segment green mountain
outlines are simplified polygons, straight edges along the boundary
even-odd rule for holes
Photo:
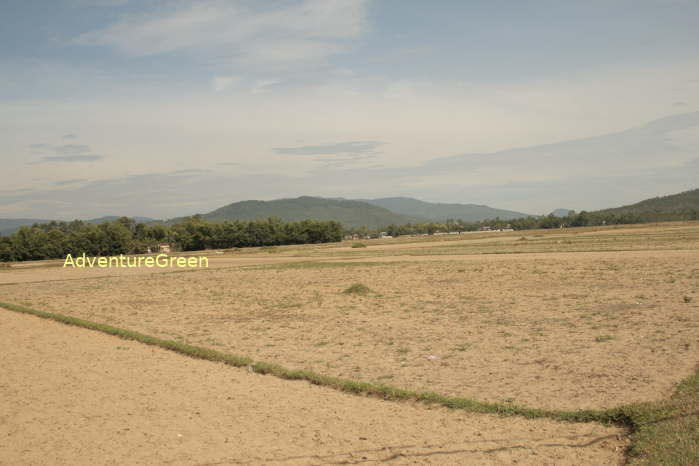
[[[532,216],[524,213],[493,208],[484,205],[449,203],[432,203],[418,200],[413,198],[401,197],[385,198],[364,200],[364,202],[387,209],[398,214],[423,218],[439,222],[443,222],[448,219],[461,220],[467,222],[474,222],[498,217],[505,220]]]
[[[310,219],[321,221],[334,220],[339,221],[343,226],[353,228],[364,226],[371,228],[375,228],[391,224],[400,224],[420,222],[425,222],[424,218],[398,214],[384,208],[360,201],[323,198],[305,196],[297,198],[267,201],[251,200],[243,201],[230,204],[200,216],[210,221],[265,219],[269,217],[278,217],[285,221],[296,221]],[[167,222],[172,223],[178,219],[174,219]]]
[[[629,205],[596,211],[596,213],[603,214],[621,214],[634,213],[663,212],[663,213],[684,211],[689,210],[699,210],[699,189],[692,190],[670,195],[648,199]]]

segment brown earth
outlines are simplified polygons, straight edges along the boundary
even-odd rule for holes
[[[225,257],[226,267],[182,273],[155,273],[120,271],[118,275],[90,278],[90,270],[43,269],[23,270],[24,278],[66,278],[71,272],[81,279],[0,286],[0,300],[89,319],[296,368],[308,368],[321,373],[491,401],[504,401],[544,408],[607,408],[635,401],[649,401],[668,397],[679,380],[691,374],[696,365],[699,339],[699,250],[641,251],[471,255],[346,257],[344,262],[285,263],[289,258],[250,254],[233,259]],[[367,296],[346,295],[341,291],[357,281],[374,290]],[[683,296],[695,297],[685,304]]]
[[[625,445],[622,431],[593,424],[574,424],[480,415],[354,396],[300,382],[285,381],[214,363],[187,358],[168,351],[0,309],[0,368],[0,464],[201,464],[351,464],[381,462],[396,464],[523,464],[542,465],[621,464]]]

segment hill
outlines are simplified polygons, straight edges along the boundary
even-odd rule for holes
[[[568,216],[571,212],[575,212],[573,210],[569,209],[562,208],[558,208],[551,212],[550,215],[553,215],[557,217],[564,217]]]
[[[103,216],[103,217],[85,220],[88,223],[94,224],[98,224],[106,222],[110,222],[122,218],[119,216]],[[135,217],[128,217],[132,219],[137,223],[149,223],[157,220],[147,217],[133,216]]]
[[[47,219],[32,219],[28,218],[8,219],[0,218],[0,236],[5,236],[10,235],[18,231],[21,226],[30,226],[38,223],[42,224],[51,222],[53,220]],[[106,216],[98,218],[85,220],[85,222],[93,224],[98,224],[115,220],[121,217],[117,216]],[[149,223],[155,220],[147,217],[137,217],[131,217],[138,223]]]
[[[648,199],[632,204],[615,208],[605,209],[597,211],[598,214],[621,214],[636,213],[659,212],[665,213],[692,210],[699,210],[699,189],[692,190],[670,195]]]
[[[310,219],[322,221],[331,220],[339,221],[345,227],[354,228],[365,226],[369,228],[375,228],[391,224],[401,224],[419,222],[425,222],[424,218],[402,215],[381,207],[360,201],[333,199],[304,196],[298,198],[267,201],[253,200],[242,201],[230,204],[200,216],[210,221],[265,219],[269,217],[278,217],[287,222]],[[174,219],[167,222],[172,223],[178,219]]]
[[[14,219],[0,218],[0,235],[9,235],[19,230],[20,226],[30,226],[36,223],[45,223],[51,220],[39,219],[22,218]]]
[[[467,222],[474,222],[498,217],[505,220],[532,216],[524,213],[494,208],[484,205],[449,203],[432,203],[418,200],[413,198],[401,197],[385,198],[365,200],[364,202],[387,209],[398,214],[428,219],[433,221],[442,222],[448,219],[461,220]]]

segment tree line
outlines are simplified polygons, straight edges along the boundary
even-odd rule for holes
[[[0,262],[65,258],[67,254],[97,256],[144,253],[157,250],[158,244],[167,243],[175,250],[187,251],[244,247],[336,242],[342,239],[343,234],[357,234],[361,236],[377,236],[381,231],[393,236],[465,231],[476,231],[484,228],[497,229],[510,228],[518,230],[659,222],[664,221],[699,220],[699,209],[686,208],[681,210],[610,213],[604,211],[571,213],[563,218],[552,215],[508,220],[496,219],[472,222],[450,219],[446,221],[398,225],[393,224],[374,230],[365,227],[344,229],[339,222],[306,220],[295,222],[283,222],[274,216],[266,220],[210,222],[197,216],[187,218],[171,226],[158,223],[143,224],[126,217],[99,224],[93,224],[77,220],[70,222],[52,222],[21,227],[17,232],[8,236],[0,236]]]
[[[183,251],[294,244],[337,242],[342,239],[343,228],[339,222],[306,220],[295,222],[283,222],[276,217],[265,220],[212,222],[207,221],[196,215],[171,226],[157,223],[143,224],[125,216],[110,222],[92,224],[77,220],[69,222],[52,222],[21,227],[17,232],[7,236],[0,236],[0,261],[19,261],[64,258],[69,254],[75,255],[102,256],[145,253],[156,250],[159,244],[168,243],[172,249]]]
[[[582,211],[578,213],[570,211],[569,215],[561,217],[552,215],[534,217],[533,216],[507,220],[497,218],[474,222],[467,222],[460,220],[448,219],[444,222],[411,223],[400,225],[392,224],[376,229],[369,229],[364,227],[348,229],[347,234],[356,234],[362,237],[374,237],[383,232],[393,236],[455,232],[477,231],[485,228],[494,229],[501,229],[510,228],[516,230],[545,229],[590,226],[648,223],[657,222],[699,220],[699,209],[688,208],[672,211],[664,211],[652,210],[641,212],[631,212],[613,213],[601,211],[597,212],[590,212]]]

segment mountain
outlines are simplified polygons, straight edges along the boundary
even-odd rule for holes
[[[92,219],[85,220],[85,222],[93,224],[98,224],[106,222],[110,222],[122,218],[119,216],[103,216],[103,217]],[[137,223],[149,223],[157,220],[147,217],[133,216],[135,217],[128,217],[132,219]]]
[[[47,219],[31,219],[27,218],[7,219],[0,218],[0,236],[4,236],[12,234],[18,231],[21,226],[30,226],[37,223],[48,223],[53,220]],[[106,216],[98,218],[85,220],[86,223],[97,224],[112,221],[121,217],[116,216]],[[155,220],[147,217],[140,217],[131,217],[138,223],[148,223]]]
[[[575,212],[573,210],[569,209],[561,208],[557,208],[549,214],[558,217],[567,217],[571,212]]]
[[[322,221],[335,220],[350,228],[365,226],[369,228],[375,228],[392,224],[400,224],[420,222],[425,222],[424,218],[394,213],[387,209],[361,201],[323,198],[305,196],[297,198],[267,201],[253,200],[242,201],[230,204],[200,216],[210,221],[265,219],[269,217],[278,217],[285,221],[296,221],[310,219]],[[174,219],[167,222],[172,223],[178,219]]]
[[[0,235],[9,235],[19,230],[20,226],[30,226],[36,223],[43,223],[48,222],[51,220],[39,219],[34,219],[24,218],[12,219],[0,218]]]
[[[472,222],[499,217],[501,219],[506,220],[531,216],[524,213],[493,208],[484,205],[449,203],[432,203],[405,197],[393,197],[386,198],[363,200],[364,202],[387,209],[398,214],[429,219],[433,221],[443,222],[448,219],[461,220],[468,222]]]
[[[596,213],[607,214],[619,214],[649,212],[675,212],[685,210],[699,210],[699,189],[695,189],[675,194],[651,198],[632,204],[615,208],[606,209],[597,211]]]

